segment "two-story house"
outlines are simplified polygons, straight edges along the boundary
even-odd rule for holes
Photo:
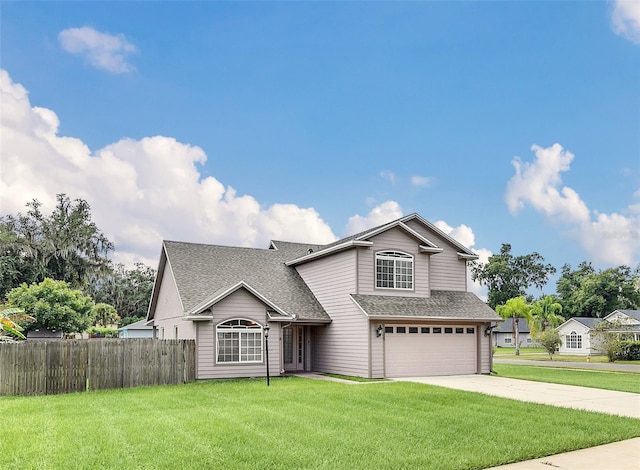
[[[269,367],[272,374],[307,371],[344,374],[371,378],[488,373],[491,369],[490,323],[502,320],[493,310],[467,289],[467,262],[478,256],[416,213],[326,245],[317,245],[274,241],[265,249],[234,247],[164,241],[147,320],[159,339],[185,338],[197,340],[197,379],[265,376],[265,326],[269,327]]]

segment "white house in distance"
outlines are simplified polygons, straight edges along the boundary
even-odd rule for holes
[[[592,342],[591,329],[603,320],[599,318],[589,317],[573,317],[557,327],[562,343],[558,350],[558,355],[582,355],[586,356],[599,354],[594,348]]]
[[[467,262],[478,258],[476,254],[418,215],[413,214],[326,245],[272,241],[265,249],[164,241],[147,320],[159,339],[196,339],[196,377],[200,379],[263,376],[266,369],[265,338],[268,342],[269,369],[274,375],[307,371],[343,374],[370,378],[488,373],[492,370],[490,326],[501,318],[474,294],[467,291]]]
[[[516,347],[515,341],[514,318],[507,318],[492,330],[494,346],[501,347]],[[532,340],[529,324],[526,319],[522,318],[518,321],[519,341],[519,347],[535,347],[539,345]]]
[[[609,330],[613,333],[618,333],[627,335],[631,339],[640,340],[640,310],[616,310],[602,319],[590,317],[573,317],[556,328],[562,341],[558,354],[571,355],[595,355],[602,354],[596,348],[597,345],[592,335],[592,329],[601,322],[606,321],[611,323],[617,325]]]
[[[128,325],[118,328],[118,338],[153,338],[153,327],[146,324],[146,320],[141,320]]]

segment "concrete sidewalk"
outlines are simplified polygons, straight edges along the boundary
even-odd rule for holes
[[[580,409],[624,416],[640,419],[640,394],[583,387],[531,381],[484,375],[465,375],[463,376],[416,377],[392,379],[395,380],[416,382],[481,393],[505,398],[569,408]]]
[[[640,438],[632,439],[594,447],[516,463],[495,467],[490,470],[547,470],[551,469],[568,470],[612,470],[635,469],[640,468]]]

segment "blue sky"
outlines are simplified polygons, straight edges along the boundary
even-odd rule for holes
[[[35,196],[49,206],[58,191],[89,200],[97,223],[117,245],[116,260],[155,264],[162,239],[263,246],[269,238],[324,241],[416,211],[485,256],[498,251],[502,242],[512,243],[515,255],[537,251],[558,268],[588,260],[602,268],[640,262],[640,1],[604,2],[10,2],[1,3],[2,125],[0,191],[0,214],[15,213]],[[520,158],[520,174],[512,162]]]

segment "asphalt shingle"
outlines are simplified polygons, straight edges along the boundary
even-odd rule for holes
[[[284,262],[295,257],[304,255],[310,245],[287,243],[276,244],[278,249],[262,249],[201,244],[169,241],[165,241],[164,245],[167,255],[185,311],[189,311],[218,292],[222,292],[241,282],[245,282],[275,305],[290,315],[296,314],[300,320],[330,321],[329,317],[295,269],[286,266]]]
[[[374,317],[409,317],[452,318],[460,318],[474,320],[500,321],[502,319],[494,311],[474,294],[469,292],[439,291],[433,290],[429,298],[352,294],[352,297],[369,316]]]

